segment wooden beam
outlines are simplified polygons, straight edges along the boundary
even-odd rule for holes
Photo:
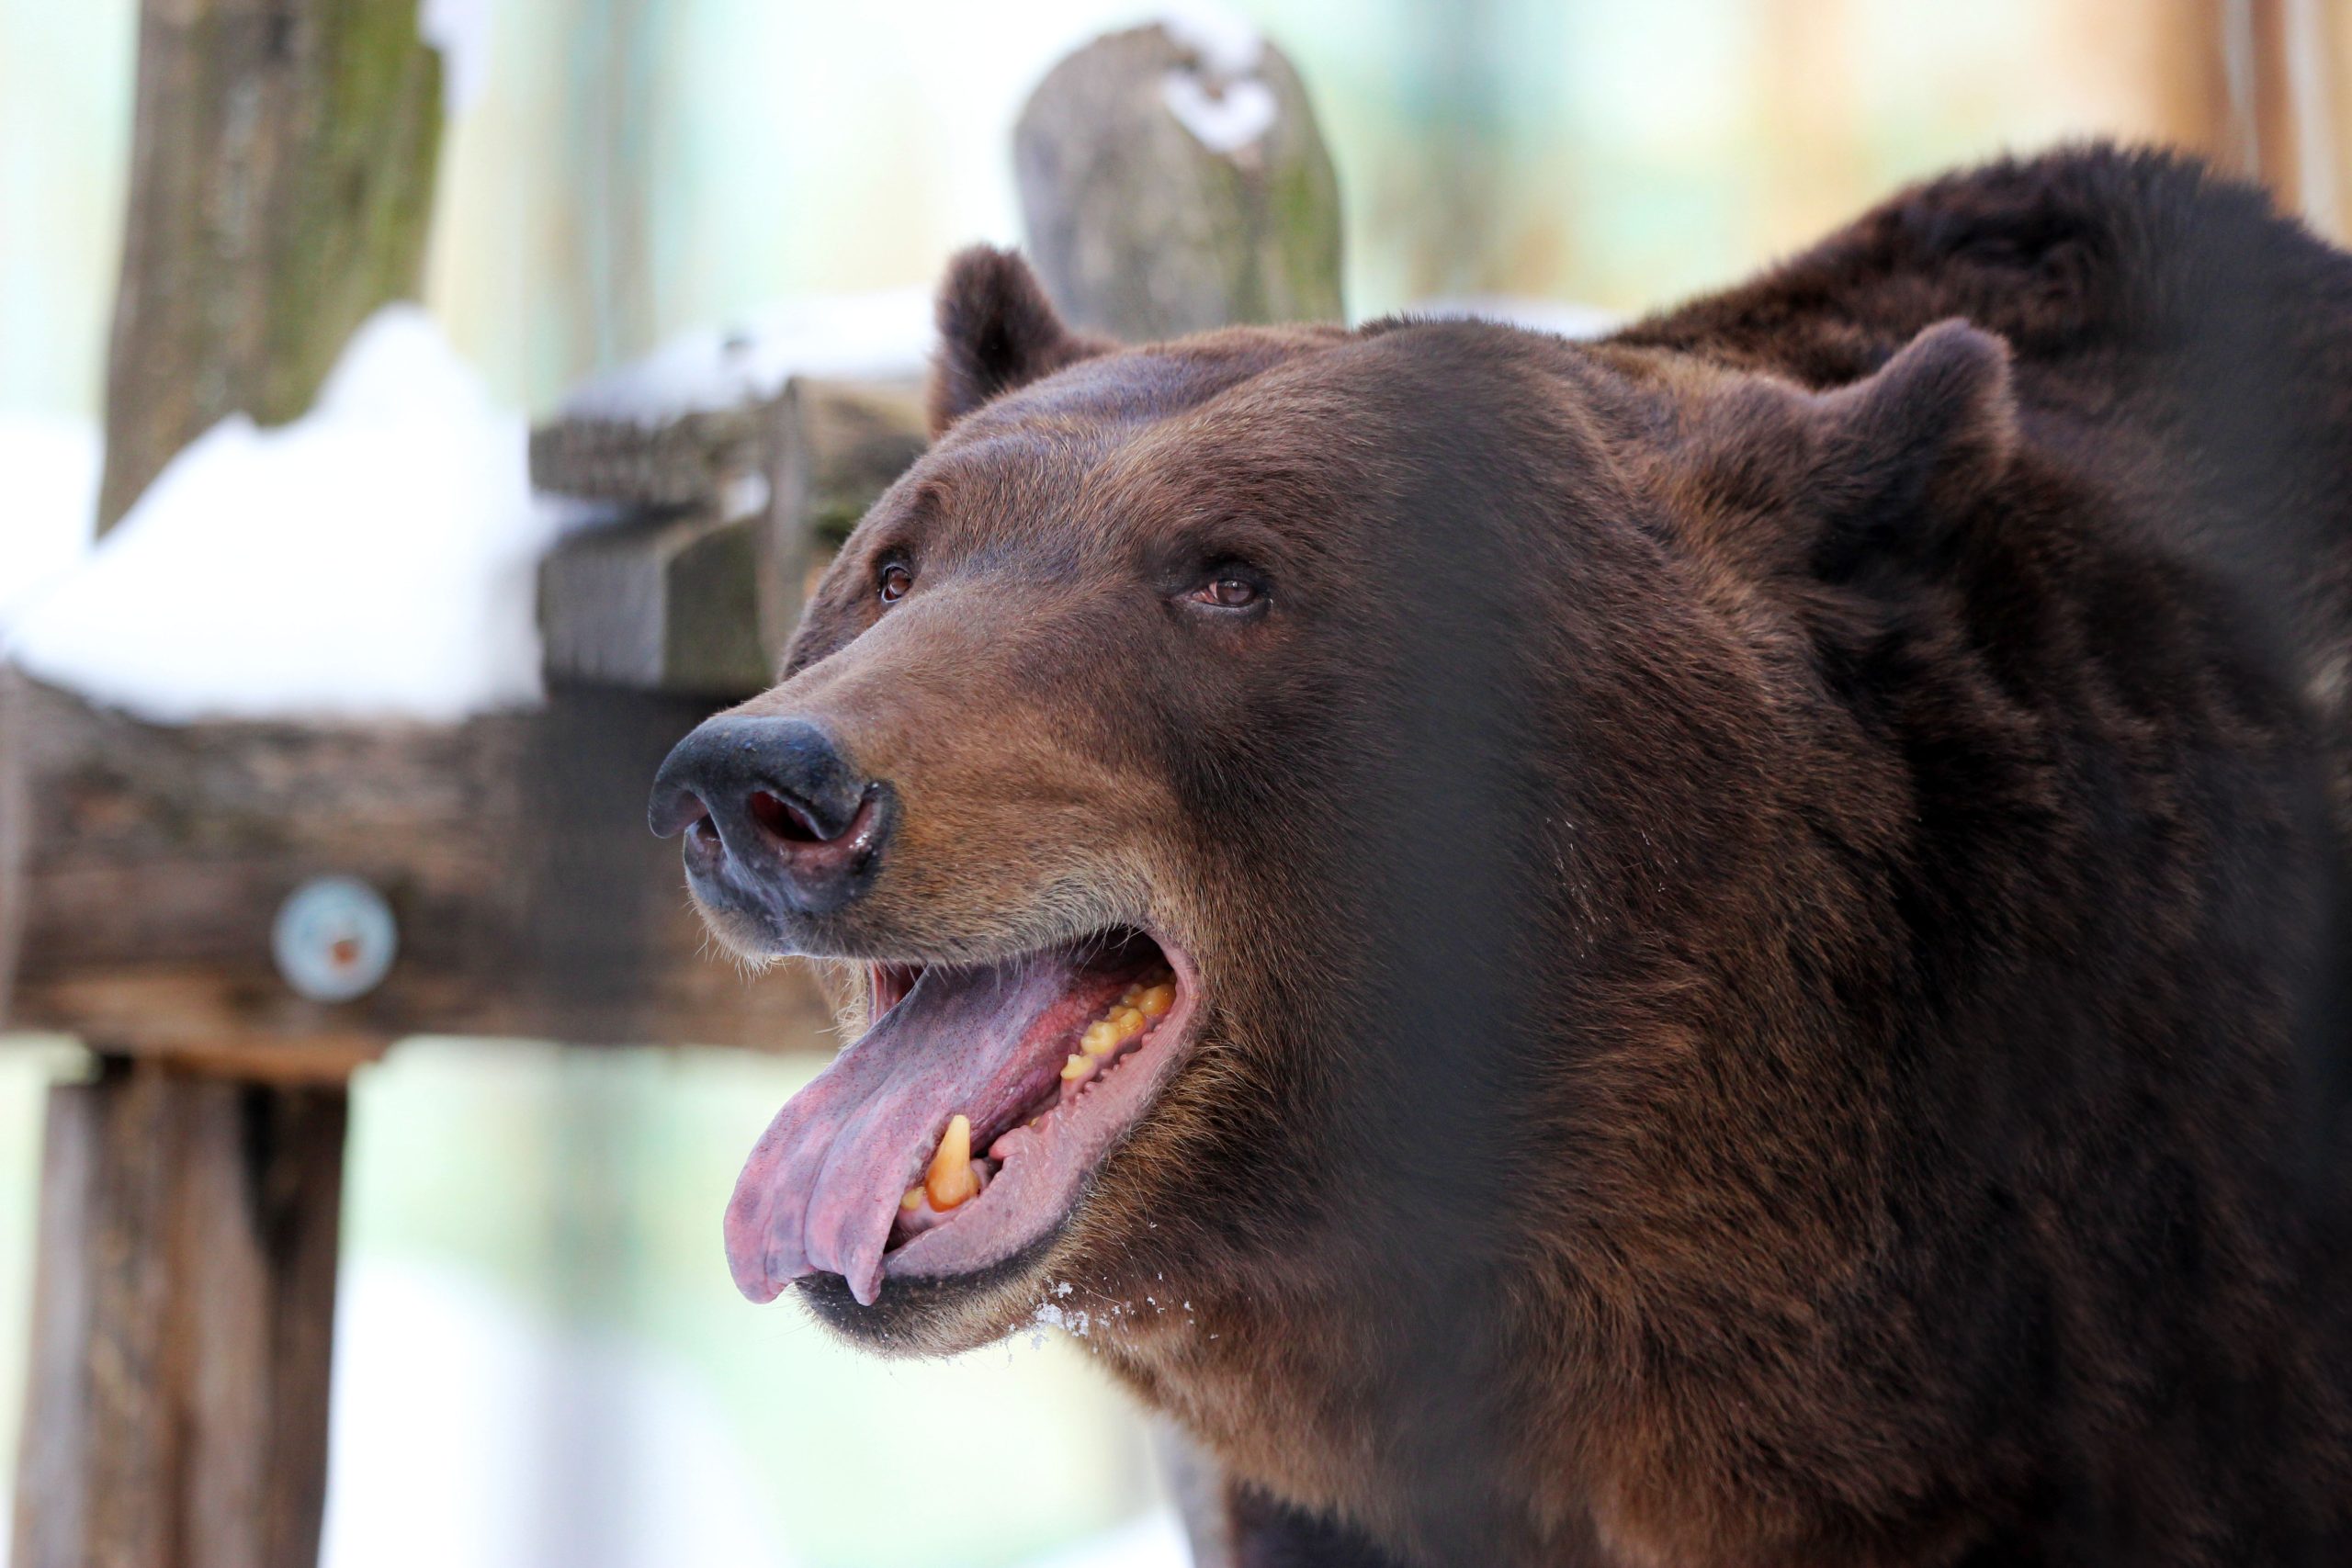
[[[241,1084],[115,1057],[94,1081],[51,1091],[36,1284],[36,1345],[20,1462],[13,1562],[20,1568],[309,1568],[316,1561],[326,1473],[327,1406],[346,1099],[341,1088],[281,1089]]]
[[[122,262],[111,336],[100,529],[112,525],[179,449],[227,413],[243,411],[267,423],[304,412],[353,330],[381,304],[418,293],[442,127],[439,55],[421,40],[414,0],[147,0],[141,9],[136,117]]]
[[[404,1034],[504,1035],[593,1043],[662,1041],[783,1050],[820,1045],[831,1015],[803,969],[790,964],[756,979],[711,956],[707,934],[686,902],[674,844],[654,840],[643,822],[646,789],[666,750],[710,708],[708,702],[590,689],[560,689],[543,710],[484,716],[456,727],[211,723],[169,728],[145,724],[19,677],[0,675],[0,842],[18,845],[16,874],[0,878],[0,926],[21,931],[8,1023],[77,1034],[126,1053],[254,1063],[281,1054],[294,1077],[331,1076]],[[347,1003],[305,1000],[276,969],[270,928],[286,897],[311,878],[356,876],[388,900],[399,927],[400,955],[378,989]]]

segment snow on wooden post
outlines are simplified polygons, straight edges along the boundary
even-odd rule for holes
[[[1014,131],[1015,167],[1030,253],[1056,302],[1076,324],[1138,342],[1235,323],[1342,320],[1340,205],[1332,165],[1301,82],[1283,52],[1244,28],[1170,21],[1102,37],[1056,65],[1026,104]]]
[[[98,512],[101,531],[117,522],[173,455],[227,413],[242,411],[268,424],[301,414],[350,333],[379,306],[419,290],[442,121],[440,56],[419,36],[418,0],[145,0],[141,11],[135,135],[121,266],[109,355],[106,454]]]

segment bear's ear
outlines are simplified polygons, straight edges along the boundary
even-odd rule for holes
[[[1952,514],[2003,479],[2016,452],[2018,417],[2008,346],[1999,338],[1956,319],[1930,325],[1869,378],[1842,389],[1809,396],[1808,423],[1813,425],[1812,468],[1804,482],[1806,509],[1822,521],[1811,565],[1825,576],[1843,576],[1876,547],[1902,543],[1899,531]]]
[[[1116,346],[1107,340],[1071,331],[1061,320],[1032,270],[1017,253],[978,244],[953,257],[936,299],[936,320],[940,341],[930,382],[928,413],[933,439],[957,420],[990,400],[1085,358],[1104,353]]]

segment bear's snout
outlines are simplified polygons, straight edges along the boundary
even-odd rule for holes
[[[673,749],[657,775],[649,811],[650,825],[660,837],[685,833],[684,862],[696,896],[717,908],[771,919],[832,914],[856,898],[873,882],[895,818],[895,795],[886,784],[864,776],[820,726],[803,718],[720,715],[701,724]]]

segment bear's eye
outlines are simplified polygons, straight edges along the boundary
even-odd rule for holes
[[[910,590],[912,581],[911,571],[905,563],[894,560],[884,564],[877,575],[877,597],[884,605],[895,604]]]
[[[1223,570],[1193,591],[1188,597],[1192,602],[1227,610],[1249,609],[1261,602],[1264,595],[1263,586],[1253,576],[1234,570]]]

